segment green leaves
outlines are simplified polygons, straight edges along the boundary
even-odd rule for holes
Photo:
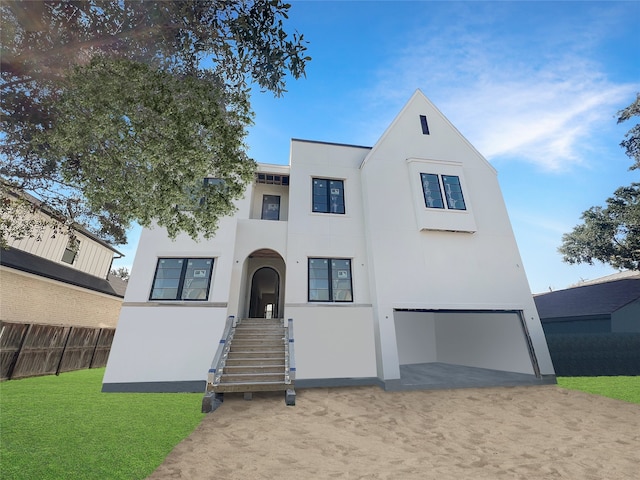
[[[77,221],[110,243],[126,243],[126,230],[133,220],[147,226],[155,220],[174,236],[182,230],[195,238],[213,234],[219,217],[233,212],[233,200],[241,196],[245,183],[252,178],[254,163],[245,156],[244,135],[252,117],[248,99],[249,85],[254,84],[279,96],[285,91],[285,76],[304,77],[308,49],[301,33],[287,34],[283,23],[291,6],[279,0],[214,1],[164,1],[58,0],[23,2],[6,0],[0,3],[2,82],[0,89],[1,127],[4,135],[0,139],[0,177],[16,190],[32,193],[47,206],[64,214],[67,225]],[[208,174],[225,180],[226,189],[208,193],[208,201],[184,212],[175,205],[184,205],[186,186],[200,184]]]
[[[559,249],[564,261],[570,264],[583,263],[593,264],[594,260],[600,261],[616,268],[636,270],[640,270],[640,183],[634,183],[628,187],[621,187],[614,192],[614,197],[607,199],[607,208],[593,207],[583,213],[582,218],[584,223],[576,226],[571,233],[563,235],[562,239],[563,243]]]
[[[583,224],[577,225],[572,232],[562,236],[562,244],[558,250],[563,256],[563,260],[569,264],[584,263],[592,264],[596,260],[620,269],[640,270],[640,183],[632,183],[629,187],[619,187],[614,193],[614,197],[607,199],[607,207],[593,207],[582,213]],[[640,168],[640,125],[636,124],[626,135],[626,139],[621,144],[627,154],[635,162],[630,169]],[[640,115],[640,93],[635,102],[618,113],[618,124]]]
[[[67,78],[63,94],[56,103],[56,126],[42,134],[40,141],[49,145],[48,155],[56,161],[65,182],[79,186],[89,210],[102,213],[99,219],[103,233],[108,233],[114,219],[124,224],[134,221],[149,227],[154,221],[167,229],[173,238],[182,230],[196,239],[201,233],[206,238],[214,234],[219,217],[234,212],[233,201],[241,197],[246,183],[252,179],[255,163],[246,156],[243,143],[245,127],[252,121],[247,96],[227,92],[213,81],[203,78],[170,74],[130,60],[95,57],[87,66],[75,68]],[[207,192],[213,194],[209,202],[197,205],[188,213],[175,208],[193,201],[185,186],[200,184],[207,175],[223,179],[228,188],[223,191]]]

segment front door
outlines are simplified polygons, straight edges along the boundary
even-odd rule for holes
[[[252,278],[249,317],[254,318],[278,318],[279,310],[279,275],[276,270],[270,267],[262,267],[255,272]]]

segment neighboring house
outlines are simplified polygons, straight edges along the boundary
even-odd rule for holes
[[[109,275],[113,259],[123,256],[119,251],[80,227],[73,228],[75,239],[62,232],[54,233],[50,227],[46,227],[39,238],[8,239],[9,248],[0,252],[0,319],[4,322],[104,328],[116,328],[126,285],[121,279]],[[51,214],[41,211],[35,214],[53,218]],[[31,201],[36,201],[30,197],[25,197]]]
[[[640,333],[640,272],[623,272],[589,282],[582,283],[570,288],[537,295],[534,298],[545,333],[549,334],[566,333]]]
[[[375,384],[391,389],[401,388],[410,366],[450,366],[447,374],[454,381],[457,368],[466,375],[471,369],[504,372],[541,383],[555,380],[553,367],[498,183],[496,171],[421,92],[417,91],[373,147],[367,147],[293,139],[289,166],[261,164],[234,216],[221,219],[215,238],[194,242],[184,234],[172,241],[162,228],[143,229],[104,379],[103,391],[204,391],[208,371],[227,317],[292,318],[295,329],[296,386]]]

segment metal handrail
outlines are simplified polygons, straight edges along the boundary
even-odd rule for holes
[[[295,382],[296,371],[295,360],[295,349],[294,342],[293,323],[293,319],[289,318],[288,321],[286,339],[286,351],[285,360],[286,364],[285,369],[285,383],[290,384]]]
[[[224,330],[210,368],[208,372],[208,379],[207,383],[210,385],[215,385],[219,383],[225,365],[229,350],[231,341],[233,337],[237,323],[235,316],[229,316],[226,321]]]

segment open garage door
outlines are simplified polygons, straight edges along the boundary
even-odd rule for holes
[[[490,379],[539,379],[540,375],[534,351],[521,312],[517,311],[420,310],[407,310],[395,309],[394,318],[401,377],[420,371],[430,372],[443,376],[440,380],[446,383],[448,377],[453,382],[467,378],[473,379],[472,386],[481,386],[485,375],[489,384],[496,384]]]

